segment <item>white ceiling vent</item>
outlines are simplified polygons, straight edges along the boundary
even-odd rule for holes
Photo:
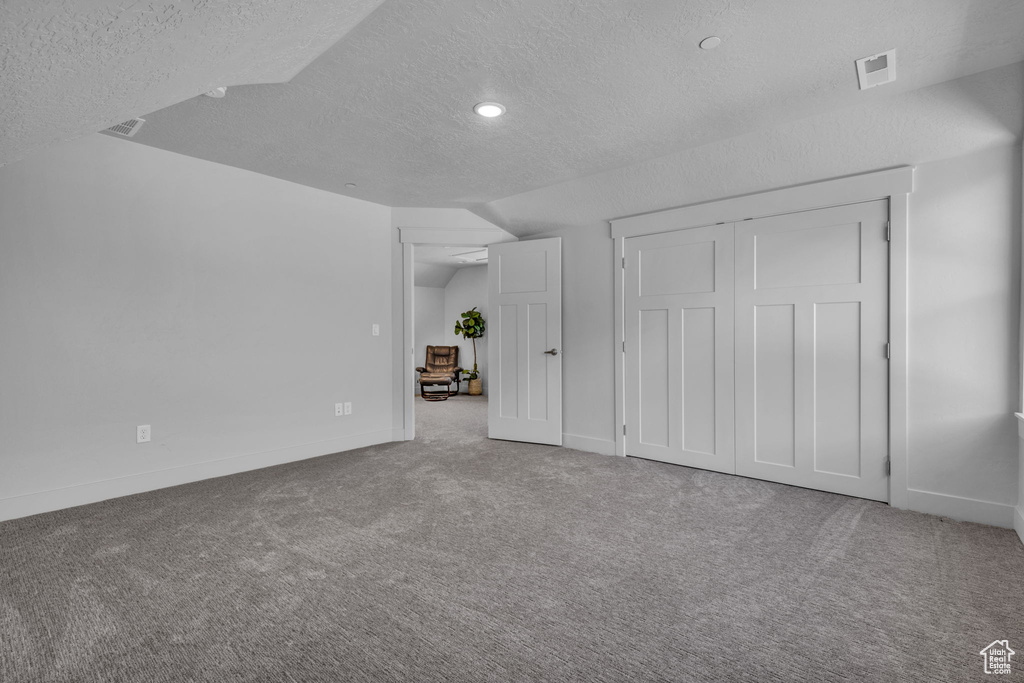
[[[896,77],[895,62],[895,49],[856,60],[859,85],[860,89],[863,90],[894,81]]]
[[[105,130],[109,132],[126,137],[133,137],[145,121],[144,119],[138,118],[134,118],[122,123],[117,124]]]

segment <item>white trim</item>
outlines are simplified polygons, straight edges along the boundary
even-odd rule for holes
[[[0,521],[68,508],[169,487],[341,452],[391,441],[395,438],[395,431],[389,429],[236,456],[136,474],[0,499]]]
[[[1014,515],[1013,526],[1022,542],[1024,542],[1024,490],[1018,490],[1018,504],[1014,511]],[[1020,441],[1018,445],[1018,455],[1020,472],[1018,481],[1024,482],[1024,414],[1019,412],[1014,414],[1018,421],[1018,435]]]
[[[613,456],[616,455],[616,445],[615,441],[571,434],[563,433],[563,445],[564,447],[596,454]]]
[[[955,520],[971,522],[1006,528],[1014,528],[1014,506],[938,493],[911,489],[907,491],[910,509],[919,512],[947,517]]]
[[[757,218],[886,198],[895,195],[904,195],[913,192],[913,167],[903,166],[897,168],[851,176],[697,204],[640,215],[611,220],[613,237],[628,237],[666,232],[721,223],[737,222],[750,218]]]
[[[623,435],[625,378],[622,345],[624,338],[623,275],[621,267],[625,238],[705,226],[881,199],[888,199],[891,224],[889,326],[891,350],[889,388],[890,461],[889,504],[898,508],[914,508],[908,495],[908,386],[909,361],[908,310],[909,193],[914,190],[914,167],[904,166],[896,168],[688,206],[611,221],[611,232],[615,245],[614,280],[616,353],[615,380],[616,453],[625,456]]]
[[[484,246],[494,243],[510,241],[516,241],[515,237],[501,229],[471,228],[446,228],[404,227],[398,226],[401,244],[414,244],[456,246]]]
[[[1017,404],[1018,410],[1024,411],[1024,269],[1022,269],[1020,287],[1020,303],[1018,327],[1018,389]],[[1024,443],[1018,443],[1018,504],[1015,509],[1014,520],[1014,527],[1022,542],[1024,542]],[[1024,440],[1024,414],[1017,412],[1015,414],[1019,422],[1018,429],[1019,440]],[[1018,264],[1024,263],[1024,239],[1022,241]],[[1021,234],[1024,234],[1024,222],[1022,226]],[[1024,195],[1022,195],[1022,205],[1024,205]]]
[[[405,275],[403,268],[403,245],[398,241],[398,232],[393,230],[391,244],[391,322],[392,360],[388,368],[391,373],[392,428],[396,431],[400,430],[405,434],[407,427],[406,407],[403,401],[403,383],[406,378],[403,371],[404,354],[409,350],[405,337],[402,313],[404,309],[403,297],[405,293],[404,281]]]
[[[625,392],[624,323],[624,270],[622,266],[625,251],[624,244],[624,238],[614,238],[614,314],[615,344],[614,356],[615,444],[615,454],[625,458],[625,441],[624,436],[625,414]]]
[[[889,301],[889,326],[890,348],[889,379],[889,452],[890,460],[889,505],[904,509],[910,507],[908,495],[909,483],[909,249],[909,195],[895,192],[889,198],[890,229]]]
[[[412,313],[415,309],[414,272],[415,244],[405,243],[402,246],[403,297],[403,339],[402,352],[403,360],[401,364],[403,371],[401,386],[404,421],[404,431],[406,440],[413,440],[415,436],[415,411],[414,400],[415,392],[413,379],[415,370],[414,325],[415,317]],[[404,315],[407,310],[410,315]]]

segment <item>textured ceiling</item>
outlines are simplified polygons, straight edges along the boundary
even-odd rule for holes
[[[749,0],[566,0],[390,0],[287,84],[233,88],[223,100],[197,98],[151,114],[135,141],[394,206],[474,206],[829,111],[895,97],[901,93],[1024,59],[1024,3],[1019,0],[856,0],[787,0],[783,3]],[[898,81],[869,91],[858,91],[853,59],[896,47]],[[492,121],[475,117],[470,108],[483,99],[505,103],[508,114]],[[698,40],[712,33],[721,36],[724,43],[713,52],[697,49]]]
[[[4,135],[21,144],[43,129],[60,138],[142,113],[148,121],[133,141],[396,207],[464,207],[520,235],[677,204],[692,198],[758,189],[769,177],[805,182],[805,171],[849,168],[900,156],[893,164],[931,155],[964,125],[963,139],[978,142],[1021,133],[1016,104],[1024,84],[1002,75],[1002,95],[986,85],[986,73],[1024,60],[1024,2],[1018,0],[641,0],[403,0],[332,2],[183,2],[167,4],[43,2],[48,11],[20,0],[3,5],[5,55],[0,85],[14,92],[16,105],[0,104]],[[897,82],[861,92],[857,88],[854,59],[892,48],[897,48]],[[214,85],[286,79],[304,60],[343,33],[338,41],[288,82],[231,87],[223,100],[195,97],[157,111],[168,101],[180,100]],[[977,74],[985,104],[963,100],[964,85],[943,90],[939,84]],[[902,128],[879,131],[895,147],[859,153],[857,138],[889,124]],[[498,100],[509,109],[500,119],[479,119],[470,108],[482,100]],[[716,51],[701,51],[696,43],[712,33],[723,39]],[[161,29],[161,17],[177,18],[189,18],[179,29]],[[121,37],[154,48],[135,52],[123,46]]]
[[[2,0],[0,10],[0,164],[9,163],[40,147],[106,128],[115,123],[186,100],[217,86],[287,81],[373,11],[383,0],[248,0],[243,3],[224,0]]]
[[[896,96],[827,112],[600,173],[494,201],[473,209],[479,216],[521,237],[568,227],[605,225],[610,219],[903,165],[913,165],[954,157],[990,147],[1019,144],[1024,123],[1024,63],[1017,63]]]

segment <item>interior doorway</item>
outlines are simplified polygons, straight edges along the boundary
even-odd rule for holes
[[[481,424],[468,426],[486,431],[487,363],[487,323],[489,316],[487,286],[488,252],[486,245],[411,245],[412,267],[411,326],[414,394],[411,406],[417,436],[422,434],[424,425],[440,420],[471,421],[480,417]],[[485,406],[482,411],[463,405],[471,402]]]

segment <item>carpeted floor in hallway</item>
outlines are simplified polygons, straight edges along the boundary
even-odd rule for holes
[[[0,524],[0,682],[445,681],[986,681],[979,650],[999,638],[1024,654],[1024,548],[1013,532],[892,509],[882,504],[658,463],[486,439],[486,400],[463,396],[439,403],[417,402],[418,441],[377,446]]]

